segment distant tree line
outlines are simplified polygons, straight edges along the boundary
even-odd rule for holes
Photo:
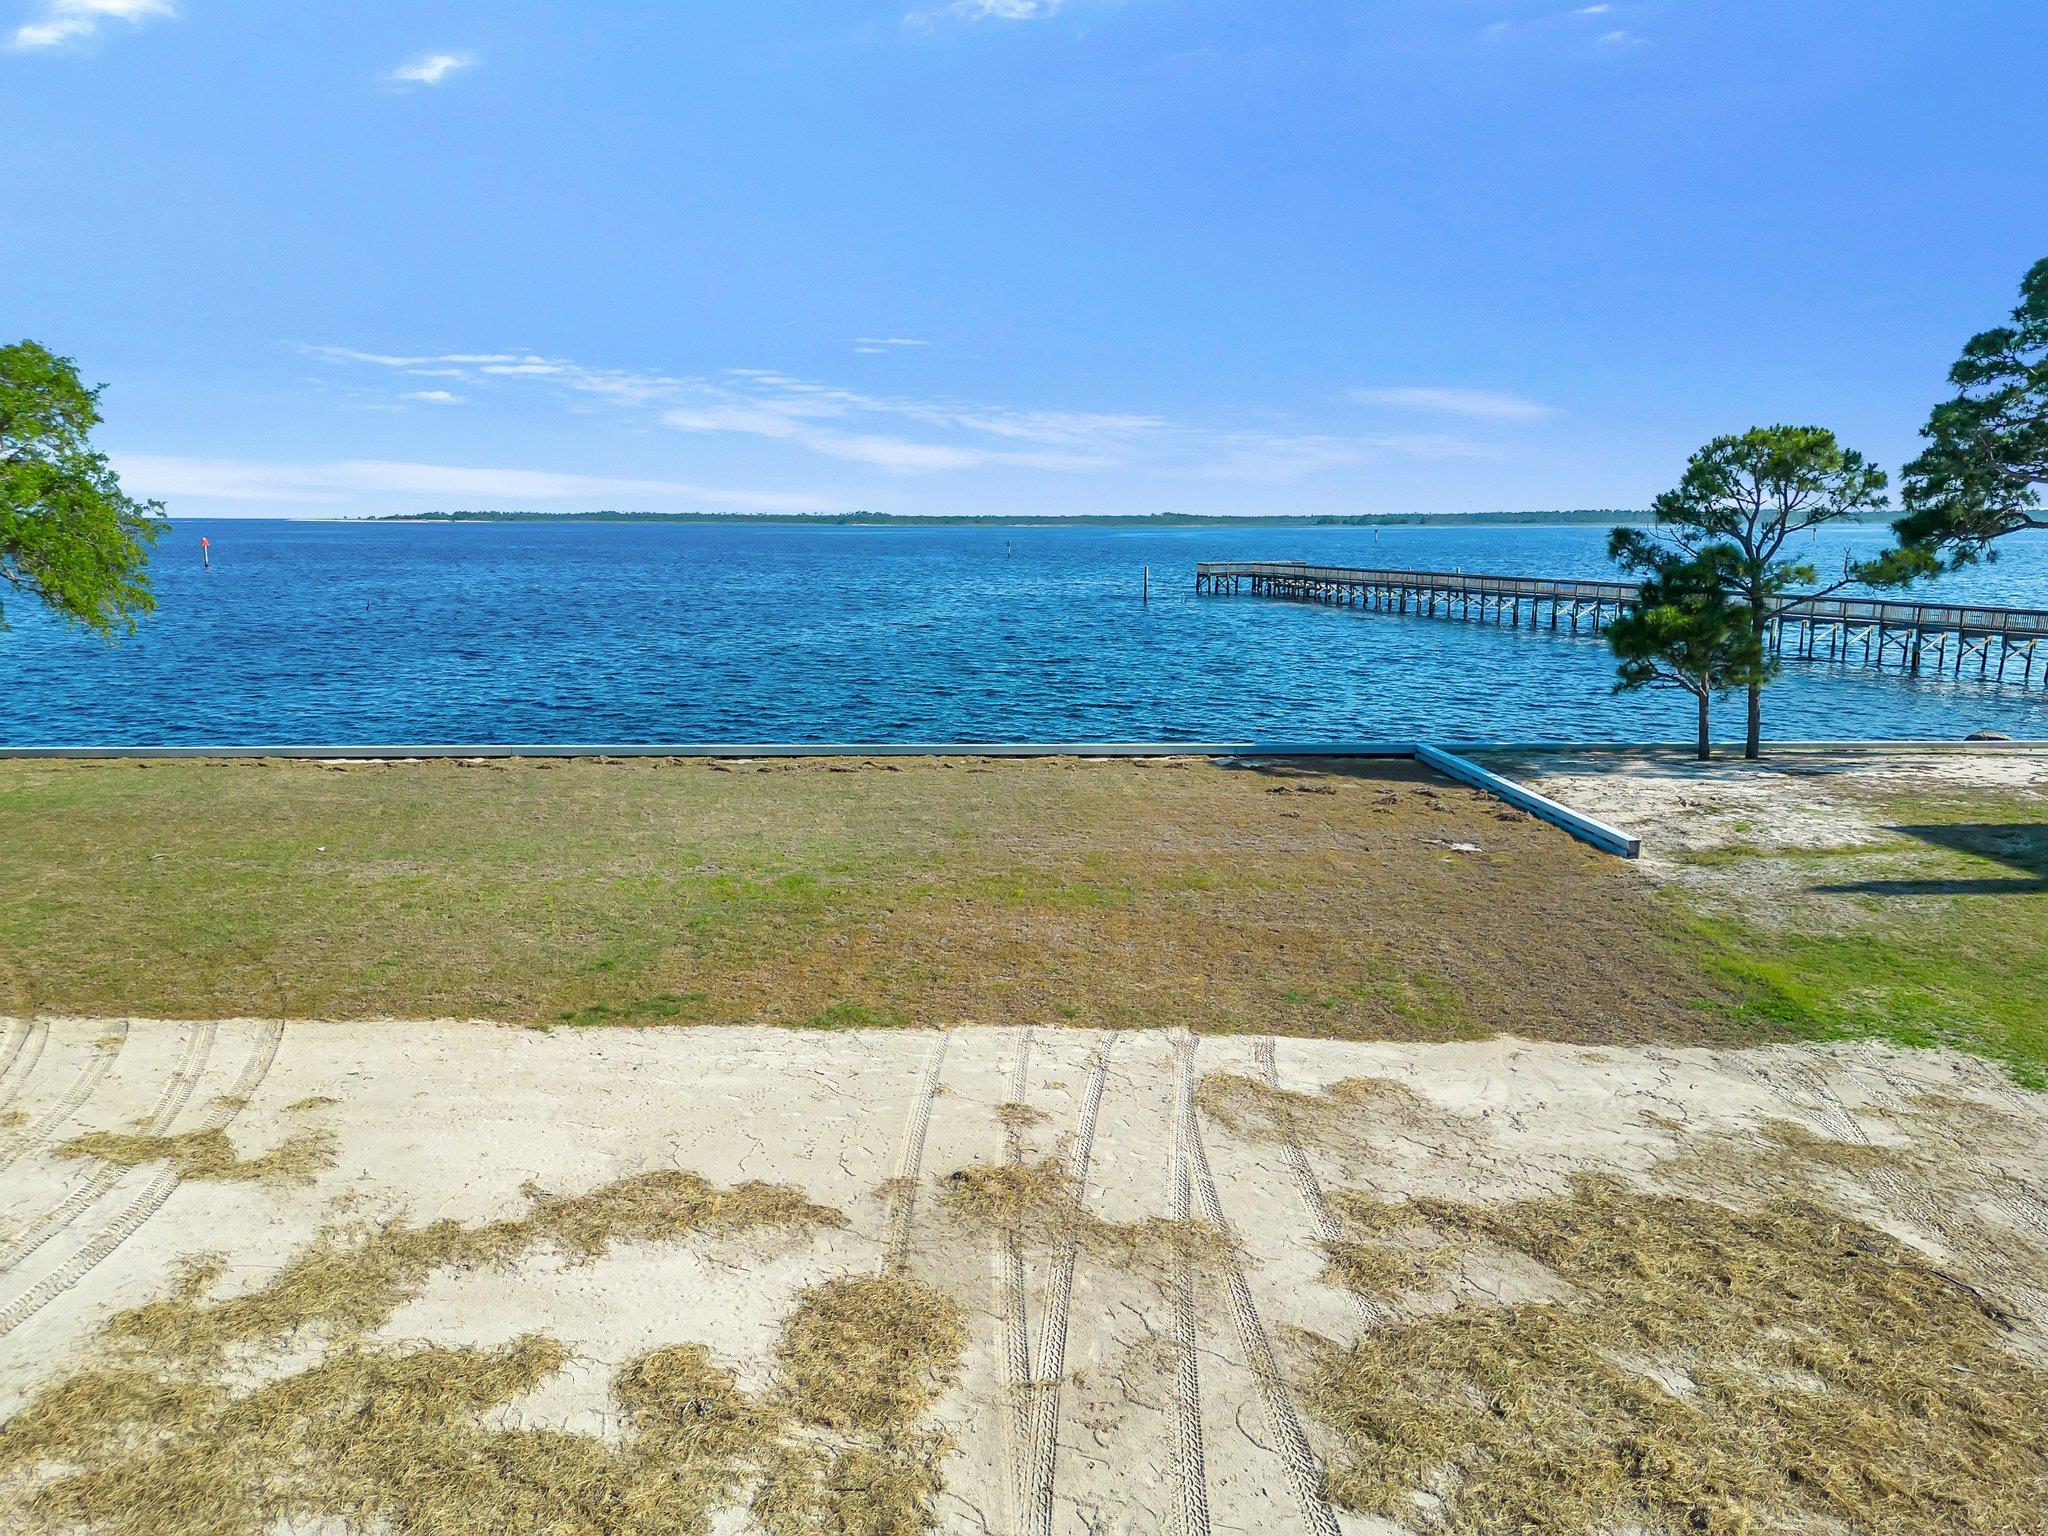
[[[1590,509],[1441,513],[1301,514],[1250,515],[1181,513],[1036,515],[967,514],[925,515],[853,511],[842,513],[674,512],[609,510],[557,513],[528,510],[478,510],[391,514],[374,520],[392,522],[524,523],[657,523],[661,522],[817,526],[968,527],[1302,527],[1611,524],[1641,521],[1648,515],[1645,509]]]

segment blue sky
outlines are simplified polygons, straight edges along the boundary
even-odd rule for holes
[[[0,329],[69,353],[107,390],[105,439],[132,488],[186,514],[329,516],[464,507],[1066,512],[1380,512],[1644,505],[1709,435],[1772,419],[1816,420],[1892,467],[1905,457],[1959,342],[2009,309],[2026,265],[2048,253],[2048,7],[2035,0],[1903,4],[1725,0],[1418,0],[1260,5],[1202,0],[757,0],[744,4],[258,4],[227,0],[0,0]]]

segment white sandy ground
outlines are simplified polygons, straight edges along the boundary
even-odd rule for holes
[[[2048,750],[2012,748],[1980,751],[1847,751],[1774,749],[1754,764],[1724,750],[1707,764],[1673,753],[1583,752],[1489,758],[1491,765],[1555,799],[1643,838],[1643,863],[1656,875],[1681,856],[1731,847],[1820,850],[1859,847],[1889,840],[1884,812],[1885,797],[1993,792],[2040,798],[2048,809]]]
[[[0,1418],[85,1359],[94,1333],[116,1312],[166,1293],[179,1259],[208,1251],[227,1256],[226,1290],[260,1283],[327,1226],[370,1218],[485,1220],[524,1212],[523,1183],[574,1194],[642,1170],[688,1168],[718,1182],[783,1181],[848,1214],[847,1228],[775,1242],[706,1239],[625,1247],[581,1266],[542,1253],[505,1268],[441,1273],[384,1330],[390,1340],[496,1342],[540,1330],[569,1344],[576,1360],[512,1411],[518,1421],[602,1435],[618,1429],[608,1379],[629,1359],[666,1344],[701,1340],[751,1388],[767,1382],[778,1323],[801,1288],[836,1273],[876,1271],[889,1238],[889,1181],[908,1170],[921,1180],[908,1231],[915,1272],[953,1290],[970,1311],[971,1341],[960,1380],[936,1413],[953,1438],[937,1519],[945,1532],[1009,1531],[1002,1307],[994,1240],[951,1222],[934,1189],[950,1170],[1004,1158],[999,1106],[1008,1100],[1026,1032],[1007,1028],[820,1034],[741,1028],[532,1032],[461,1023],[292,1023],[228,1131],[251,1156],[311,1123],[339,1137],[335,1164],[301,1189],[187,1181],[162,1189],[162,1167],[140,1166],[96,1190],[94,1166],[52,1154],[58,1141],[89,1129],[127,1129],[157,1104],[187,1050],[206,1053],[175,1130],[203,1124],[264,1060],[275,1025],[0,1021],[0,1109],[25,1111],[0,1138],[0,1258],[48,1228],[48,1238],[0,1274]],[[1769,1117],[1797,1119],[1819,1134],[1889,1143],[1929,1131],[1925,1119],[1887,1113],[1933,1091],[2019,1116],[2019,1139],[1994,1150],[1942,1140],[1941,1151],[2026,1194],[1974,1214],[1987,1222],[2048,1223],[2048,1096],[2022,1092],[1978,1060],[1859,1044],[1733,1052],[1568,1047],[1507,1038],[1442,1046],[1278,1040],[1279,1082],[1304,1091],[1363,1074],[1399,1079],[1432,1111],[1351,1146],[1312,1145],[1307,1156],[1323,1187],[1489,1199],[1551,1189],[1589,1167],[1638,1175],[1699,1133],[1741,1133]],[[1150,1532],[1176,1528],[1176,1349],[1170,1288],[1155,1274],[1120,1272],[1083,1252],[1074,1281],[1054,1478],[1057,1531]],[[1344,1339],[1365,1324],[1350,1296],[1329,1286],[1301,1189],[1276,1145],[1239,1140],[1206,1116],[1197,1123],[1224,1213],[1239,1239],[1253,1322],[1286,1361],[1292,1327]],[[1205,1272],[1196,1298],[1196,1373],[1211,1531],[1304,1529],[1223,1275]],[[1094,1212],[1116,1221],[1169,1214],[1175,1168],[1176,1052],[1167,1036],[1144,1032],[1111,1040],[1087,1195]],[[1099,1033],[1031,1030],[1023,1098],[1048,1118],[1026,1132],[1034,1156],[1070,1145]],[[1957,1254],[1936,1208],[1872,1197],[1862,1215],[1966,1270],[1997,1255]],[[1260,1074],[1251,1037],[1199,1040],[1195,1070]],[[2004,1276],[2032,1319],[2019,1347],[2043,1355],[2048,1276]],[[1032,1252],[1025,1296],[1033,1349],[1046,1331],[1048,1260]],[[921,1159],[906,1171],[922,1089],[942,1048]],[[1477,1278],[1511,1299],[1541,1280],[1502,1272]],[[1345,1516],[1349,1533],[1388,1528]],[[736,1511],[718,1529],[748,1528]]]

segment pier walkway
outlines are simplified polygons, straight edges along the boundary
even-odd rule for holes
[[[1207,595],[1249,595],[1362,607],[1382,612],[1462,619],[1561,632],[1597,634],[1637,600],[1638,586],[1628,581],[1542,578],[1472,573],[1319,566],[1301,562],[1200,562],[1196,571],[1196,592]],[[1774,654],[1893,668],[1911,675],[1965,676],[2048,685],[2048,609],[1943,604],[1847,596],[1795,600],[1772,625],[1769,640]]]

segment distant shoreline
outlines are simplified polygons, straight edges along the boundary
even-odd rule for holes
[[[1077,514],[1073,515],[915,515],[856,512],[841,514],[755,513],[676,513],[609,511],[558,513],[486,510],[399,514],[350,521],[422,523],[543,523],[620,524],[660,523],[893,528],[967,527],[1229,528],[1258,527],[1501,526],[1601,526],[1646,522],[1647,511],[1622,509],[1575,509],[1554,511],[1324,515]]]

